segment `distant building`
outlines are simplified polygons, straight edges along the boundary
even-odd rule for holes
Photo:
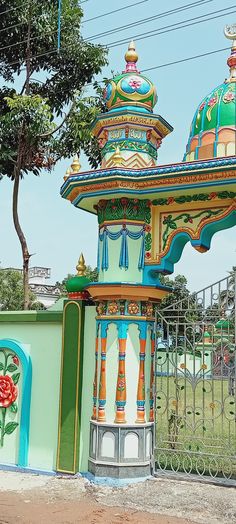
[[[33,267],[29,268],[29,282],[30,288],[36,297],[37,301],[42,303],[47,309],[54,304],[60,296],[60,291],[59,287],[55,285],[47,284],[47,280],[51,278],[51,268],[42,267]],[[9,269],[20,272],[21,272],[22,274],[23,270],[18,268],[4,268],[5,270]]]

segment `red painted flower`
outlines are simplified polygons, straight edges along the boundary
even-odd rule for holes
[[[202,111],[204,108],[206,104],[204,101],[200,106],[199,109],[199,111]]]
[[[227,102],[233,101],[235,98],[234,92],[233,94],[231,91],[229,91],[224,95],[223,100]]]
[[[147,259],[151,258],[151,253],[150,252],[146,252],[145,256],[147,257],[145,258],[149,258]]]
[[[190,217],[188,220],[188,222],[193,223],[193,219]]]
[[[128,202],[128,199],[126,198],[121,198],[120,203],[121,201],[122,206],[126,206]]]
[[[150,232],[151,230],[151,226],[149,225],[145,225],[145,230],[146,232]]]
[[[209,194],[210,199],[213,199],[217,197],[217,193],[213,192]]]
[[[0,407],[8,408],[6,407],[8,407],[16,400],[18,392],[16,387],[11,377],[7,375],[3,376],[4,375],[0,375]]]
[[[17,356],[15,354],[13,357],[13,361],[15,365],[19,366],[19,360]]]
[[[132,88],[137,89],[141,86],[142,81],[139,78],[135,77],[131,77],[129,83],[129,84]]]
[[[134,203],[138,203],[138,199],[134,199],[133,201]]]
[[[171,204],[174,203],[174,198],[173,197],[169,197],[167,200],[167,204]]]
[[[217,97],[215,96],[211,98],[208,102],[208,106],[212,107],[216,104],[217,100]]]

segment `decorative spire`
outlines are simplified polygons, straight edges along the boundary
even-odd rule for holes
[[[117,147],[115,152],[112,157],[112,162],[113,164],[118,166],[123,164],[124,162],[124,160],[121,155],[119,147]]]
[[[86,269],[85,260],[82,252],[79,258],[78,263],[76,267],[77,271],[77,276],[85,276]]]
[[[226,25],[224,29],[224,33],[226,37],[227,38],[233,41],[232,44],[231,52],[231,56],[228,58],[227,63],[230,69],[230,76],[226,81],[226,83],[235,82],[236,82],[236,24],[231,24],[233,25]]]
[[[126,62],[127,62],[125,71],[122,72],[126,73],[131,72],[139,73],[139,71],[137,69],[136,63],[138,60],[138,54],[137,54],[134,41],[132,40],[129,45],[128,47],[128,51],[126,52],[125,57]]]
[[[69,167],[66,171],[66,173],[64,177],[63,177],[65,181],[66,181],[68,177],[69,177],[71,173],[71,169]]]
[[[80,161],[79,160],[78,155],[75,155],[75,156],[71,165],[71,174],[76,173],[78,173],[81,167]]]

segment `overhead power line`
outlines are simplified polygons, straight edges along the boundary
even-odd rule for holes
[[[88,40],[96,39],[102,36],[105,36],[119,32],[141,25],[151,22],[160,18],[164,18],[171,15],[179,13],[183,11],[191,9],[195,7],[199,7],[215,0],[198,0],[200,1],[191,2],[190,4],[186,4],[167,11],[162,12],[147,18],[143,18],[137,21],[114,28],[104,32],[100,33],[87,37]]]
[[[22,3],[20,6],[8,9],[4,11],[2,11],[0,12],[0,16],[1,16],[10,12],[21,9],[23,7],[25,7],[25,3]]]
[[[236,6],[235,5],[230,7],[223,9],[211,12],[201,16],[192,18],[179,22],[175,24],[168,25],[155,30],[146,32],[135,36],[134,38],[137,40],[143,39],[142,37],[148,34],[148,37],[153,36],[157,34],[161,34],[168,31],[164,30],[170,28],[174,30],[176,26],[180,26],[183,24],[204,18],[216,13],[224,13]],[[29,40],[25,39],[20,41],[9,44],[0,48],[0,52],[1,51],[14,47],[19,46],[27,42]],[[120,45],[126,43],[130,41],[130,37],[129,39],[124,39],[106,44],[104,44],[111,48],[116,46],[116,44]],[[58,29],[57,30],[44,32],[43,35],[39,35],[31,37],[30,41],[32,41],[40,38],[44,35],[51,35],[57,33]],[[162,17],[169,16],[169,13],[173,14],[173,9],[159,14],[158,16]],[[193,3],[179,7],[174,10],[176,13],[178,9],[182,10],[193,4]],[[93,39],[97,38],[97,34],[91,37],[84,40],[89,41]],[[60,31],[63,32],[70,27],[66,27]],[[207,1],[213,1],[211,0],[201,0],[201,3]],[[101,33],[100,36],[101,37],[107,33]],[[205,21],[212,20],[210,18]],[[181,26],[184,28],[185,26]]]
[[[133,35],[133,39],[136,41],[142,40],[148,38],[177,30],[182,29],[208,21],[219,18],[225,15],[225,14],[230,15],[236,12],[236,6],[232,6],[232,7],[217,11],[215,13],[219,13],[221,11],[227,11],[226,13],[224,12],[215,16],[211,16],[208,18],[204,18],[203,20],[199,20],[199,18],[205,17],[213,13],[209,13],[206,15],[202,15],[201,17],[197,17],[164,27],[157,30],[149,31],[137,35]],[[130,42],[130,38],[124,39],[104,44],[109,48],[116,47]],[[235,9],[229,12],[228,13],[228,9],[233,9],[231,8],[235,7]]]
[[[103,14],[98,15],[94,17],[84,20],[83,23],[86,23],[97,19],[102,18],[109,15],[122,11],[134,6],[136,7],[137,5],[145,3],[149,1],[150,0],[143,0],[136,2],[127,6],[122,7],[118,9],[113,10]]]
[[[197,55],[196,55],[182,59],[171,62],[166,63],[144,69],[141,70],[142,73],[156,69],[157,69],[174,65],[189,61],[197,59],[222,52],[231,49],[230,47],[227,47]]]

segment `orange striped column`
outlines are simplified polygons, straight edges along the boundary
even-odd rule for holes
[[[146,339],[140,339],[140,343],[139,364],[139,376],[138,380],[137,399],[137,416],[136,423],[144,423],[146,422],[145,417],[145,361],[146,343]]]
[[[155,340],[152,332],[151,337],[151,360],[150,379],[150,410],[149,421],[152,422],[154,421],[154,401],[153,394],[154,374],[154,364],[155,344]]]
[[[97,420],[100,421],[105,421],[106,419],[105,413],[106,395],[106,354],[107,338],[102,337],[104,338],[101,338],[101,365],[100,374],[99,395],[98,412],[98,416]]]
[[[98,371],[98,346],[99,342],[98,333],[96,338],[95,345],[95,368],[93,386],[93,409],[92,420],[96,420],[97,418],[97,391]]]
[[[125,416],[126,394],[126,383],[125,366],[126,344],[127,340],[123,338],[118,338],[119,350],[118,373],[117,381],[116,396],[116,412],[115,423],[126,423]]]

